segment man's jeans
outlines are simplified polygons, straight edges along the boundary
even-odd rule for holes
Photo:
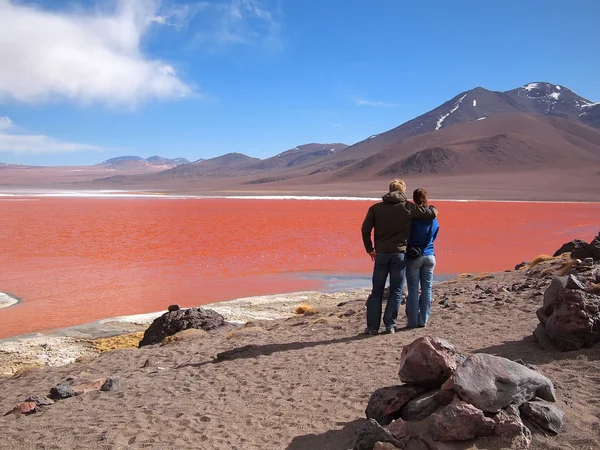
[[[367,329],[374,331],[379,330],[381,318],[383,295],[388,274],[390,275],[390,292],[383,319],[384,324],[386,328],[395,328],[399,309],[402,298],[402,293],[405,280],[405,253],[397,252],[390,253],[378,253],[375,260],[372,281],[372,292],[367,302]]]
[[[406,277],[408,288],[408,294],[406,306],[407,326],[409,327],[426,326],[429,317],[432,298],[432,287],[434,271],[436,262],[434,254],[426,256],[422,256],[416,259],[407,261]],[[421,287],[421,292],[419,296],[419,283]]]

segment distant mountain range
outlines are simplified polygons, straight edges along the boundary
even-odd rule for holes
[[[190,162],[182,158],[170,159],[155,157],[145,159],[132,156],[115,158],[102,162],[103,166],[115,171],[111,176],[95,179],[91,186],[133,186],[137,188],[245,191],[260,189],[282,192],[293,186],[295,190],[311,186],[334,186],[341,191],[377,183],[395,176],[445,177],[444,180],[478,176],[483,183],[504,183],[508,176],[514,180],[514,189],[520,183],[528,183],[544,171],[580,171],[573,178],[577,184],[600,186],[600,105],[578,95],[566,87],[545,82],[535,82],[504,92],[492,91],[479,87],[459,94],[436,108],[383,133],[371,136],[353,145],[313,143],[299,146],[266,159],[258,159],[239,153],[230,153],[214,158]],[[129,173],[120,173],[125,167]]]

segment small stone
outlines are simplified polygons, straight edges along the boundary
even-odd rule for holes
[[[421,393],[425,392],[425,389],[414,385],[399,385],[397,386],[385,387],[375,390],[370,397],[368,403],[365,414],[368,419],[375,419],[380,425],[386,425],[399,417],[401,408],[410,400]]]
[[[406,423],[403,419],[400,418],[395,420],[390,424],[385,427],[384,428],[391,433],[393,437],[399,440],[406,438],[410,433]]]
[[[594,259],[591,257],[587,257],[589,258],[585,258],[582,262],[582,265],[586,267],[590,267],[594,265]]]
[[[35,403],[36,402],[23,402],[18,405],[10,411],[5,414],[5,416],[11,414],[17,414],[28,415],[33,414],[39,412],[39,409]]]
[[[168,311],[171,312],[177,311],[181,309],[180,306],[181,305],[175,304],[168,306]]]
[[[46,406],[50,406],[54,404],[54,401],[47,397],[42,395],[31,395],[25,399],[25,402],[31,402],[35,403],[37,407]]]
[[[151,366],[152,364],[151,360],[149,359],[145,359],[147,360],[143,363],[142,368],[147,368]]]
[[[51,387],[50,394],[50,398],[59,400],[64,399],[77,395],[71,386],[68,382],[64,382],[58,384],[52,388]]]
[[[522,404],[519,411],[525,416],[544,429],[555,435],[558,434],[562,426],[564,414],[556,405],[542,400],[535,400]]]
[[[582,260],[578,259],[575,259],[574,261],[574,265],[577,266],[581,266],[583,264]]]
[[[404,444],[400,441],[393,437],[391,433],[383,428],[375,419],[369,419],[356,431],[355,438],[353,445],[353,450],[372,450],[377,442],[385,442],[393,444],[400,448],[404,448]]]
[[[567,289],[584,290],[586,289],[586,287],[576,276],[572,274],[568,276],[566,286]]]
[[[381,442],[377,441],[373,447],[373,450],[396,450],[399,448],[394,445],[390,443],[386,442]]]
[[[106,380],[102,385],[100,388],[101,391],[106,392],[114,391],[120,389],[120,378],[115,376],[113,376],[106,379]]]

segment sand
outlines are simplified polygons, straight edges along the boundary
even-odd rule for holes
[[[565,412],[564,430],[556,437],[548,437],[534,429],[533,448],[566,449],[597,449],[600,441],[600,347],[565,353],[543,350],[530,335],[538,322],[534,312],[542,302],[540,293],[549,281],[542,271],[556,271],[565,262],[559,259],[539,263],[528,277],[534,281],[532,288],[500,295],[500,301],[484,293],[486,289],[523,282],[525,271],[517,271],[462,277],[436,285],[431,321],[426,328],[370,337],[363,336],[366,290],[303,299],[314,307],[316,315],[293,315],[272,320],[254,320],[243,326],[231,325],[164,346],[117,350],[87,357],[83,361],[59,367],[45,367],[0,380],[0,413],[9,410],[30,394],[47,394],[50,388],[67,377],[96,378],[120,375],[122,386],[115,392],[93,392],[61,401],[33,416],[0,416],[0,449],[234,449],[343,450],[351,448],[354,430],[362,423],[368,398],[376,388],[398,384],[397,374],[402,346],[421,336],[434,335],[450,340],[461,352],[485,352],[531,363],[556,383],[558,404]],[[454,448],[501,448],[492,438],[458,445]],[[443,307],[438,300],[448,296],[454,306]],[[226,357],[215,358],[222,351]]]

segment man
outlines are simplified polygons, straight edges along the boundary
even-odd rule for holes
[[[367,302],[367,311],[366,315],[367,327],[364,334],[374,335],[378,334],[381,318],[383,295],[388,273],[390,277],[390,292],[383,319],[387,334],[394,333],[405,280],[405,255],[412,219],[431,220],[437,218],[437,209],[432,205],[428,208],[408,202],[405,195],[406,185],[403,180],[395,179],[389,184],[389,193],[383,196],[382,201],[370,207],[361,228],[363,242],[367,253],[371,256],[374,266],[372,281],[372,292]],[[371,232],[374,227],[374,248],[371,239]]]

